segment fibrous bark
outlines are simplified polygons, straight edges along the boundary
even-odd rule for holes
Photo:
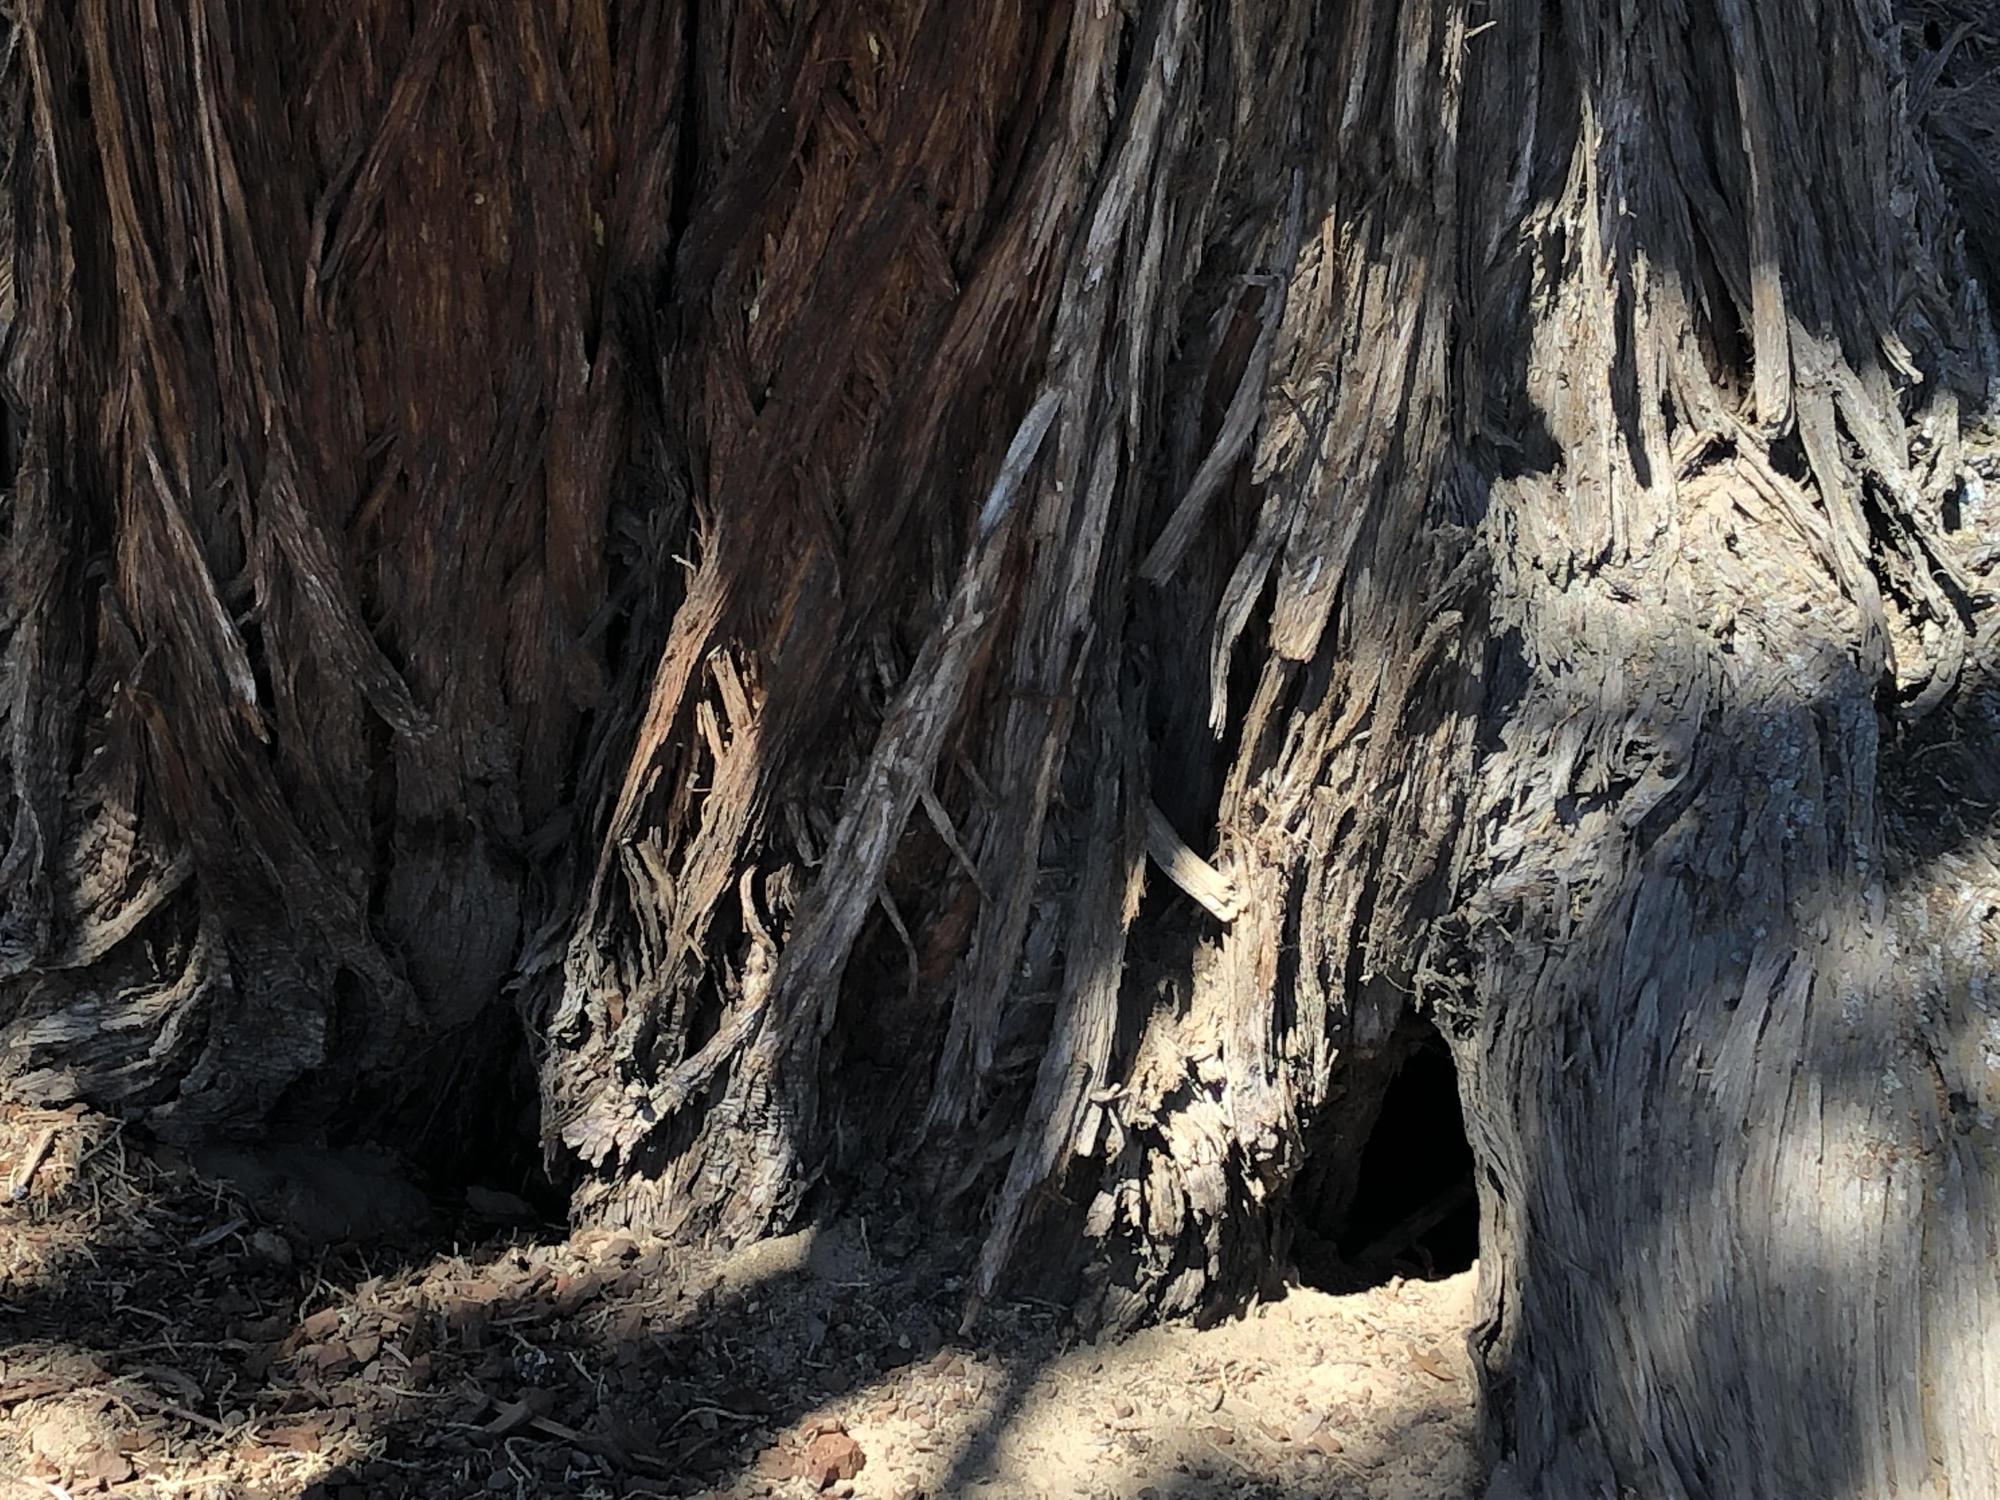
[[[1984,989],[1996,877],[1988,785],[1994,708],[1990,525],[1977,511],[1992,455],[1991,313],[1961,251],[1958,203],[1988,213],[1994,179],[1957,173],[1947,193],[1921,128],[1923,77],[1900,72],[1896,34],[1873,8],[1723,4],[1709,26],[1684,30],[1663,13],[1616,24],[1567,16],[1582,104],[1573,171],[1529,187],[1519,263],[1489,281],[1492,338],[1507,332],[1509,297],[1536,311],[1509,431],[1542,419],[1544,452],[1494,474],[1480,548],[1491,574],[1485,732],[1453,871],[1452,921],[1465,931],[1463,988],[1438,1008],[1455,1036],[1486,1181],[1487,1397],[1530,1493],[1973,1493],[1991,1487],[1995,1369],[1976,1330],[1993,1324],[1994,1011]],[[1499,71],[1560,89],[1546,32]]]
[[[438,1058],[497,1068],[509,1015],[533,1046],[547,1144],[579,1214],[740,1241],[796,1222],[818,1182],[893,1160],[941,1205],[989,1216],[979,1294],[1025,1256],[1088,1269],[1098,1319],[1226,1308],[1281,1258],[1301,1183],[1340,1202],[1413,1023],[1451,1041],[1481,1175],[1485,1386],[1503,1475],[1540,1494],[1992,1491],[2000,1361],[1968,1334],[1998,1317],[1991,1236],[2000,1019],[1985,982],[2000,888],[1991,832],[1996,331],[1980,278],[2000,266],[1995,40],[1971,0],[1715,0],[1622,9],[1534,0],[1154,0],[1130,5],[872,0],[364,4],[323,19],[219,0],[45,0],[22,8],[10,72],[11,379],[23,433],[8,524],[0,1025],[15,1088],[136,1107],[160,1130],[400,1130],[438,1104]]]
[[[547,854],[564,841],[582,713],[601,693],[610,498],[626,445],[627,345],[605,335],[616,293],[663,253],[680,56],[674,12],[627,7],[619,45],[652,65],[613,73],[604,7],[373,5],[307,8],[84,2],[24,5],[12,35],[10,173],[16,305],[7,367],[25,432],[11,502],[6,683],[9,793],[4,941],[10,1069],[30,1093],[80,1092],[184,1131],[371,1118],[455,1072],[516,971],[527,922],[547,915]]]

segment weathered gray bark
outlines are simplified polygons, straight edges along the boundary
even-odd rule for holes
[[[895,1158],[944,1206],[991,1215],[980,1292],[1028,1254],[1087,1270],[1098,1318],[1224,1308],[1281,1257],[1301,1182],[1340,1201],[1411,1024],[1435,1021],[1453,1045],[1482,1178],[1485,1382],[1497,1453],[1533,1495],[2000,1493],[1994,1177],[2000,1006],[1986,989],[2000,889],[1991,827],[1995,690],[1995,329],[1978,275],[2000,263],[1995,30],[1970,0],[1715,0],[1627,9],[1523,0],[1149,0],[1146,4],[372,2],[329,20],[221,0],[24,6],[11,69],[12,379],[25,433],[8,522],[0,1026],[13,1088],[137,1107],[160,1130],[403,1130],[437,1104],[437,1057],[503,1066],[495,1016],[525,1018],[552,1152],[583,1215],[740,1240],[795,1221],[817,1182]]]
[[[1993,827],[1994,518],[1978,502],[1994,456],[1991,314],[1960,253],[1955,201],[1990,213],[1993,159],[1945,193],[1920,131],[1928,68],[1906,79],[1872,8],[1719,5],[1714,28],[1681,32],[1663,16],[1585,29],[1579,170],[1530,190],[1525,264],[1488,282],[1489,350],[1509,330],[1507,294],[1543,298],[1511,431],[1539,412],[1550,455],[1495,474],[1479,536],[1490,583],[1483,749],[1453,866],[1452,922],[1465,932],[1464,980],[1439,1008],[1454,1033],[1486,1173],[1487,1396],[1532,1494],[1975,1494],[2000,1482],[1989,1434],[2000,1414],[1994,1182],[2000,1015],[1988,986],[1999,881]],[[1533,37],[1516,33],[1493,81],[1532,74]],[[1993,78],[1991,50],[1956,78]],[[1728,94],[1689,87],[1733,76]]]

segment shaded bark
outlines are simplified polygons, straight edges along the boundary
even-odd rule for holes
[[[740,1241],[796,1223],[818,1185],[897,1163],[944,1209],[989,1218],[978,1295],[1026,1259],[1082,1270],[1097,1320],[1226,1309],[1281,1261],[1302,1183],[1340,1200],[1415,1022],[1451,1042],[1481,1176],[1484,1381],[1503,1487],[1553,1494],[2000,1492],[1984,1437],[2000,1424],[1992,1181],[2000,1019],[1986,982],[2000,881],[1993,848],[1995,329],[1981,281],[2000,257],[2000,52],[1970,0],[1716,0],[1609,15],[1595,5],[1159,0],[1144,4],[374,2],[322,20],[210,0],[27,5],[10,61],[11,381],[23,444],[8,512],[0,1033],[12,1088],[132,1107],[162,1132],[457,1133],[520,1029],[536,1067],[545,1139],[580,1216]]]
[[[29,1092],[80,1091],[184,1131],[374,1118],[461,1063],[517,967],[525,932],[550,909],[546,855],[563,841],[583,712],[602,692],[610,494],[626,448],[627,346],[604,336],[615,292],[663,253],[679,56],[673,12],[631,10],[620,43],[657,64],[614,77],[602,9],[579,8],[560,30],[540,8],[374,5],[282,15],[248,7],[89,3],[27,6],[13,40],[10,173],[17,307],[8,365],[26,433],[10,512],[9,821],[4,953],[11,1063]]]

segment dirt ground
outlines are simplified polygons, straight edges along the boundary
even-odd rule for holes
[[[613,1233],[560,1238],[505,1194],[473,1192],[469,1205],[441,1216],[384,1166],[365,1157],[203,1158],[148,1152],[102,1117],[0,1107],[0,1498],[96,1495],[352,1500],[375,1496],[574,1496],[1109,1497],[1132,1500],[1315,1496],[1355,1500],[1471,1500],[1479,1479],[1463,1331],[1471,1316],[1471,1277],[1391,1283],[1344,1297],[1300,1288],[1221,1328],[1160,1327],[1117,1345],[1078,1344],[1061,1307],[1028,1299],[994,1305],[961,1337],[966,1245],[923,1241],[893,1204],[730,1257],[696,1257]],[[378,1238],[336,1249],[321,1242],[358,1232]]]

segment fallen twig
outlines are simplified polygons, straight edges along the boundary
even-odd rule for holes
[[[191,1251],[203,1250],[216,1245],[247,1226],[249,1221],[246,1217],[239,1215],[189,1241],[185,1247]]]
[[[10,1202],[19,1203],[28,1196],[33,1179],[52,1151],[57,1134],[57,1127],[49,1126],[42,1131],[17,1170],[9,1186],[8,1197]]]
[[[110,1385],[99,1388],[113,1399],[125,1405],[144,1409],[156,1414],[187,1422],[219,1435],[226,1435],[230,1430],[225,1424],[160,1397],[142,1389],[119,1385]]]

